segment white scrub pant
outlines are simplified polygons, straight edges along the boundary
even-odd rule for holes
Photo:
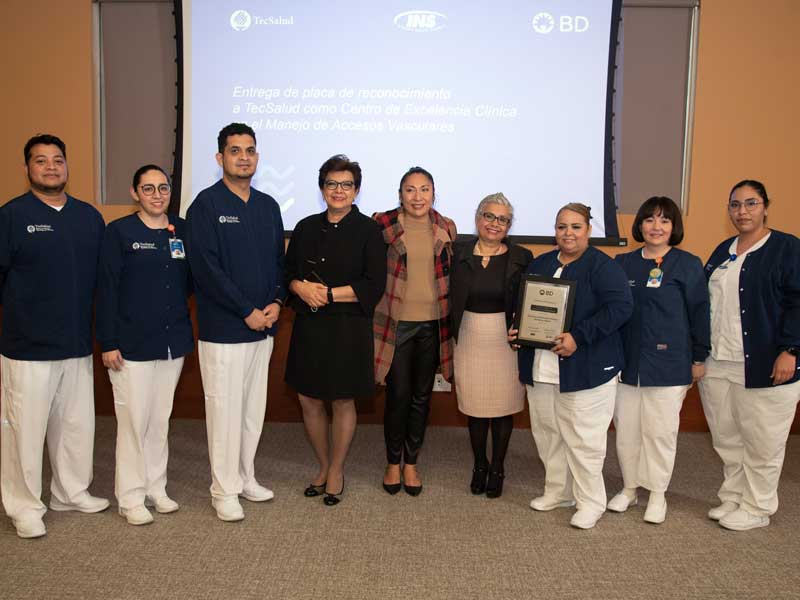
[[[680,419],[680,410],[689,386],[641,387],[619,383],[614,410],[614,421],[616,432],[616,446],[625,488],[643,487],[654,492],[666,492],[671,478],[675,460]]]
[[[206,420],[212,480],[210,491],[214,498],[235,497],[242,492],[243,487],[256,483],[254,468],[254,461],[263,426],[266,409],[269,363],[273,347],[273,338],[269,337],[261,341],[235,344],[224,344],[199,341],[199,360],[205,397]]]
[[[76,503],[86,493],[92,480],[94,432],[95,417],[92,355],[84,357],[52,361],[22,361],[0,356],[2,388],[0,459],[0,488],[6,514],[16,522],[41,518],[47,511],[41,500],[43,451],[46,438],[52,472],[51,495],[64,504]]]
[[[592,389],[566,393],[560,393],[558,385],[536,382],[534,386],[527,386],[532,434],[545,470],[545,495],[560,500],[576,500],[577,508],[603,512],[606,507],[606,494],[602,471],[606,454],[607,434],[613,413],[617,382],[616,376],[605,384]]]
[[[703,408],[711,433],[714,448],[722,460],[724,481],[717,494],[722,502],[735,502],[754,515],[767,516],[774,514],[778,507],[777,490],[785,454],[785,446],[800,395],[800,382],[768,388],[746,388],[725,378],[705,376],[699,383]]]
[[[170,360],[134,361],[126,359],[120,371],[108,370],[114,393],[114,406],[117,420],[115,494],[120,508],[127,509],[144,504],[146,496],[158,498],[166,495],[169,418],[172,411],[174,392],[179,379],[184,361],[183,357]]]

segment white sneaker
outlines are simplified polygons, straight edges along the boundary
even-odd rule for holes
[[[244,488],[240,495],[246,499],[253,502],[262,502],[270,500],[274,498],[274,493],[269,489],[257,483],[252,483]]]
[[[126,509],[120,506],[118,510],[120,515],[124,517],[130,525],[138,526],[152,523],[154,519],[149,510],[142,504]]]
[[[589,529],[593,528],[602,516],[604,512],[590,509],[579,509],[573,516],[570,521],[571,526],[582,529]]]
[[[530,507],[534,510],[544,512],[553,510],[559,508],[566,508],[575,506],[576,502],[573,500],[563,500],[550,496],[544,495],[533,499],[530,503]]]
[[[223,521],[230,522],[240,521],[244,519],[244,512],[237,498],[233,497],[225,497],[221,498],[212,498],[212,505],[216,511],[218,518]]]
[[[41,537],[46,535],[46,528],[41,518],[35,518],[22,521],[13,521],[18,536],[25,539]]]
[[[718,521],[727,514],[736,510],[740,507],[737,503],[730,501],[725,501],[719,506],[711,509],[708,513],[708,518],[713,520]]]
[[[651,497],[648,502],[644,517],[644,521],[654,524],[660,524],[664,522],[666,517],[667,505],[666,499],[662,496],[660,499]]]
[[[625,512],[629,508],[638,504],[638,495],[634,495],[632,498],[623,491],[621,491],[612,498],[607,504],[607,509],[614,512],[621,513]]]
[[[719,524],[726,529],[737,531],[743,531],[768,526],[770,522],[769,516],[758,516],[753,514],[742,508],[740,508],[725,515],[719,519]]]
[[[106,510],[110,505],[108,499],[92,496],[86,493],[73,503],[64,503],[54,497],[51,498],[49,506],[51,510],[64,512],[65,511],[76,511],[84,513],[96,513]]]
[[[147,497],[146,505],[154,506],[157,512],[161,514],[166,514],[178,511],[180,507],[178,503],[166,495],[156,497]]]

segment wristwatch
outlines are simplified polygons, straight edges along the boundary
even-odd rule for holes
[[[794,346],[790,346],[785,349],[786,353],[787,352],[791,355],[797,357],[800,349],[797,348],[799,347]]]
[[[327,295],[328,303],[330,304],[334,303],[333,293],[331,287],[327,287]]]

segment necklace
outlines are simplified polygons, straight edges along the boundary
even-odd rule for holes
[[[487,268],[490,262],[492,256],[498,255],[502,249],[502,244],[498,245],[491,254],[487,253],[484,249],[480,241],[476,243],[475,249],[477,250],[477,254],[481,256],[481,265],[483,269]]]

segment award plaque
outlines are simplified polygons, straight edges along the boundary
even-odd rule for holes
[[[557,335],[568,331],[571,327],[576,281],[533,275],[524,275],[521,282],[518,303],[514,321],[514,328],[518,330],[517,344],[547,349],[551,348]]]

